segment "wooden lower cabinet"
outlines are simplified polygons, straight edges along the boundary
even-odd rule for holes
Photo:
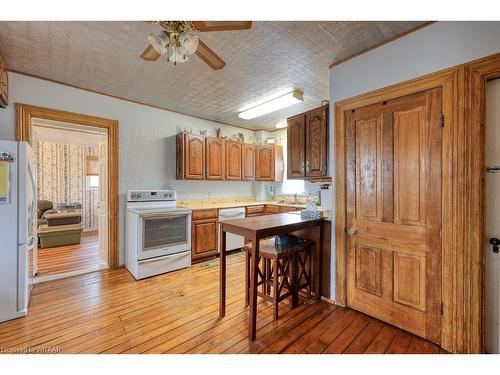
[[[279,206],[270,205],[266,205],[265,207],[265,211],[266,215],[272,214],[276,214],[281,213],[281,207]]]
[[[245,209],[245,216],[247,217],[260,216],[265,214],[265,205],[259,205],[255,206],[247,206]]]
[[[299,207],[289,206],[282,206],[281,209],[281,213],[291,212],[296,211],[302,210],[303,209]]]
[[[217,246],[218,232],[217,217],[218,213],[216,209],[212,209],[210,210],[197,210],[193,211],[193,217],[198,219],[192,221],[192,251],[191,249],[192,262],[195,262],[215,257],[218,251]]]

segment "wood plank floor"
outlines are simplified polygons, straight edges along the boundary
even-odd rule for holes
[[[90,231],[88,232],[83,232],[80,244],[61,246],[49,248],[38,248],[38,276],[43,276],[75,271],[97,267],[100,264],[98,231]]]
[[[440,353],[438,346],[353,310],[335,306],[326,302],[301,302],[300,306],[293,310],[284,302],[280,309],[280,319],[273,322],[271,303],[259,300],[257,341],[251,342],[247,339],[248,313],[244,307],[243,282],[244,257],[240,252],[228,256],[228,275],[227,316],[222,319],[218,319],[218,259],[198,264],[188,269],[137,281],[123,268],[84,275],[35,285],[28,316],[0,324],[0,347],[4,353],[29,350],[68,353]]]

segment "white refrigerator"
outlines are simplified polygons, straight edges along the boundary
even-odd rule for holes
[[[37,234],[36,164],[34,155],[29,144],[25,142],[8,141],[0,140],[0,322],[16,318],[27,314],[29,300],[33,278],[36,272]]]

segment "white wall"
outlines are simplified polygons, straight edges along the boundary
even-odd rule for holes
[[[175,136],[177,127],[192,128],[193,134],[202,129],[208,129],[211,134],[215,134],[215,129],[221,126],[224,136],[242,132],[246,139],[255,136],[255,132],[223,125],[213,122],[129,102],[47,81],[9,72],[9,95],[10,105],[5,109],[0,109],[0,140],[15,140],[15,103],[22,103],[108,118],[119,121],[120,176],[119,181],[120,203],[120,263],[124,262],[124,220],[125,194],[128,189],[177,189],[179,199],[218,197],[254,197],[254,182],[188,182],[175,180]]]
[[[330,100],[332,104],[332,110],[334,102],[425,75],[434,72],[500,52],[500,22],[438,22],[374,50],[334,67],[330,71]],[[332,111],[330,117],[331,121],[330,134],[330,150],[333,150],[333,139],[334,117]],[[332,232],[332,270],[335,271],[335,246]],[[333,299],[335,295],[335,277],[332,273],[331,294]],[[333,173],[334,161],[334,152],[330,153],[330,168]]]

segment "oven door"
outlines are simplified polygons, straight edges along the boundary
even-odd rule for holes
[[[191,212],[185,211],[166,211],[168,212],[146,213],[139,214],[138,253],[138,260],[142,260],[189,251],[191,248]]]

